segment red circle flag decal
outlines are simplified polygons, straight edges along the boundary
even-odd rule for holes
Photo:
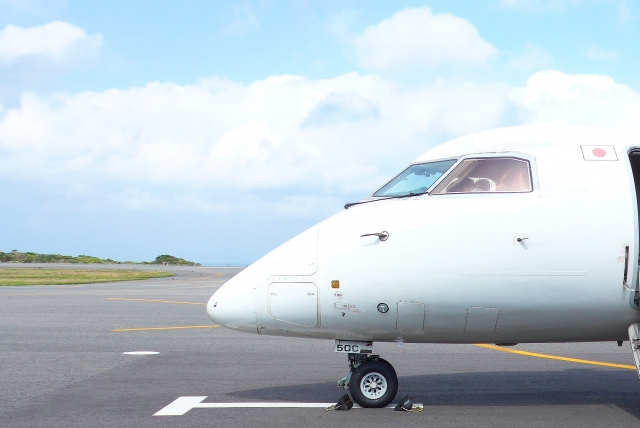
[[[617,161],[617,155],[614,146],[608,145],[599,146],[591,145],[582,145],[581,148],[584,161]]]

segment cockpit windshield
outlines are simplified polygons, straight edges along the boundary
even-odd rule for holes
[[[448,160],[412,165],[405,170],[380,189],[373,194],[374,197],[399,197],[408,196],[425,193],[452,165],[456,163],[456,159]]]

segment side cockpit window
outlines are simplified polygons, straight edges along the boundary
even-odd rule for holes
[[[526,160],[515,158],[476,158],[463,160],[430,194],[490,193],[519,193],[532,191],[530,163]]]

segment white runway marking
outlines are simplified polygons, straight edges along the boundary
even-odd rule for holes
[[[155,355],[159,354],[159,352],[153,351],[131,351],[129,352],[123,352],[123,355]]]
[[[154,416],[180,416],[195,408],[326,408],[336,403],[310,403],[288,402],[253,402],[231,403],[202,403],[208,396],[185,396],[178,398],[171,403],[154,414]],[[413,407],[423,407],[422,404],[416,403]],[[395,404],[384,407],[393,409]],[[362,408],[356,404],[354,404],[353,408]]]

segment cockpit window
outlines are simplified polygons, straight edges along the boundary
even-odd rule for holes
[[[412,165],[405,170],[380,189],[373,194],[374,197],[401,197],[425,193],[456,161],[456,159],[448,160]]]
[[[430,194],[474,193],[526,192],[532,191],[530,164],[527,160],[512,158],[484,158],[480,159],[464,159]]]

